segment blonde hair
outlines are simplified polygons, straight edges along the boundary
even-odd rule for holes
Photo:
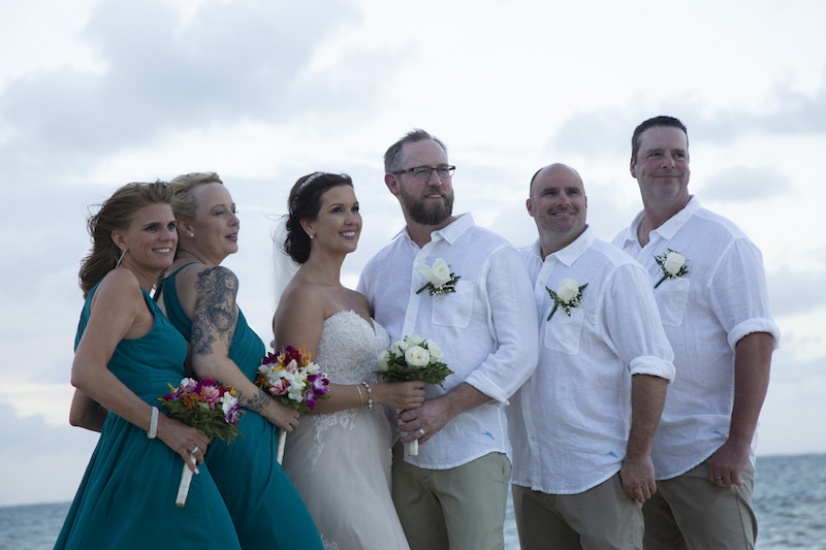
[[[194,219],[197,206],[194,195],[194,191],[197,186],[212,183],[218,183],[222,185],[224,184],[216,172],[193,172],[177,176],[170,181],[174,192],[172,203],[173,212],[177,218],[182,218]]]

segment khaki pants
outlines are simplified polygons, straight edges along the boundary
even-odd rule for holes
[[[643,507],[646,528],[644,542],[645,550],[672,550],[679,549],[702,550],[719,548],[745,550],[754,549],[757,535],[757,523],[751,504],[755,469],[750,461],[741,473],[741,484],[737,486],[719,487],[709,481],[708,463],[704,462],[693,469],[675,478],[657,482],[658,492]]]
[[[641,550],[643,537],[643,518],[640,504],[628,497],[621,485],[619,473],[600,484],[579,494],[549,494],[516,485],[512,486],[513,501],[521,550],[557,549],[562,550],[616,550]]]
[[[394,503],[412,550],[504,550],[504,524],[507,501],[507,489],[512,467],[505,454],[491,453],[458,467],[444,470],[432,470],[419,468],[404,462],[402,443],[397,443],[394,447],[392,489]]]

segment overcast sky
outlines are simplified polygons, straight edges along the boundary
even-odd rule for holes
[[[455,171],[456,212],[472,211],[476,221],[522,246],[535,240],[535,228],[524,207],[529,178],[538,167],[554,162],[568,163],[582,173],[589,198],[589,222],[599,236],[609,241],[640,209],[639,191],[628,170],[631,131],[641,120],[659,114],[677,115],[689,128],[692,164],[691,191],[708,207],[736,221],[763,251],[773,313],[783,333],[761,422],[758,455],[826,452],[826,236],[821,219],[826,191],[818,162],[826,148],[826,3],[813,0],[704,0],[675,4],[654,1],[426,0],[404,4],[390,1],[184,0],[0,0],[0,179],[7,202],[0,223],[2,242],[0,404],[5,412],[0,431],[0,505],[71,500],[97,440],[97,434],[68,426],[72,348],[82,297],[76,281],[79,262],[90,247],[84,221],[98,203],[127,181],[167,179],[188,171],[217,170],[237,202],[242,220],[241,251],[225,262],[240,278],[239,302],[257,333],[269,343],[272,310],[270,234],[294,180],[317,169],[351,174],[365,222],[359,249],[345,264],[347,284],[355,286],[361,266],[403,226],[398,204],[383,184],[382,154],[393,141],[414,127],[423,127],[446,142]]]

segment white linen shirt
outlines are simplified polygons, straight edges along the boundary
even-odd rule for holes
[[[595,238],[589,227],[573,243],[542,260],[539,240],[520,251],[534,285],[535,303],[539,313],[540,360],[537,368],[529,380],[513,398],[508,411],[514,454],[513,483],[550,494],[579,494],[603,482],[618,472],[625,457],[632,418],[631,393],[633,375],[642,374],[657,376],[670,381],[674,378],[673,353],[660,323],[656,322],[657,308],[646,273],[635,260],[607,242]],[[554,304],[545,287],[556,291],[561,280],[573,278],[578,286],[587,285],[582,291],[581,303],[567,315],[561,307],[547,320]]]
[[[475,225],[470,214],[464,214],[446,227],[431,234],[431,240],[420,249],[405,229],[366,264],[357,287],[368,299],[374,310],[374,318],[387,329],[393,342],[407,335],[417,335],[434,340],[442,349],[445,363],[454,373],[445,380],[443,389],[437,385],[426,385],[426,399],[440,396],[464,382],[491,397],[490,401],[456,416],[419,448],[419,456],[405,457],[407,462],[426,469],[448,469],[464,464],[492,452],[511,454],[505,410],[509,398],[528,378],[536,366],[537,356],[536,313],[529,279],[516,249],[500,236]],[[459,279],[453,293],[432,297],[427,290],[416,292],[428,282],[415,270],[415,264],[422,261],[431,266],[437,258],[443,258]]]
[[[635,257],[649,273],[652,286],[662,278],[664,270],[655,262],[655,256],[665,254],[669,248],[686,257],[687,274],[666,280],[654,290],[664,328],[674,351],[677,376],[667,393],[665,408],[655,436],[652,454],[657,480],[674,478],[697,466],[723,445],[728,437],[734,397],[734,349],[737,342],[749,333],[764,332],[772,335],[777,345],[781,333],[770,315],[761,253],[740,229],[727,219],[701,207],[698,200],[692,197],[686,207],[650,234],[650,242],[642,248],[638,240],[636,231],[644,213],[639,213],[630,226],[618,234],[613,243]],[[754,440],[751,453],[754,460]]]

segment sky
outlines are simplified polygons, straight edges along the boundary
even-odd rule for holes
[[[471,212],[476,222],[524,247],[537,237],[525,208],[529,179],[539,167],[555,162],[570,164],[582,174],[589,199],[588,222],[599,237],[609,241],[641,208],[638,187],[628,170],[631,132],[644,119],[663,113],[679,117],[689,128],[692,175],[689,188],[703,204],[736,222],[762,250],[774,318],[783,332],[759,429],[758,455],[826,453],[826,234],[820,221],[826,193],[816,162],[826,147],[826,3],[815,0],[699,0],[688,4],[641,0],[615,1],[501,0],[392,2],[373,0],[295,2],[284,0],[0,0],[0,179],[6,206],[0,220],[0,330],[0,408],[0,505],[72,500],[99,435],[68,425],[74,334],[83,302],[76,273],[91,244],[84,223],[96,206],[124,182],[169,179],[186,171],[218,171],[237,204],[241,219],[240,251],[224,262],[240,279],[239,303],[257,334],[269,343],[274,300],[271,281],[272,233],[295,179],[318,169],[351,174],[365,223],[358,249],[344,264],[344,283],[355,288],[362,265],[404,226],[397,202],[383,184],[382,154],[402,134],[419,126],[443,139],[456,169],[454,213]]]

